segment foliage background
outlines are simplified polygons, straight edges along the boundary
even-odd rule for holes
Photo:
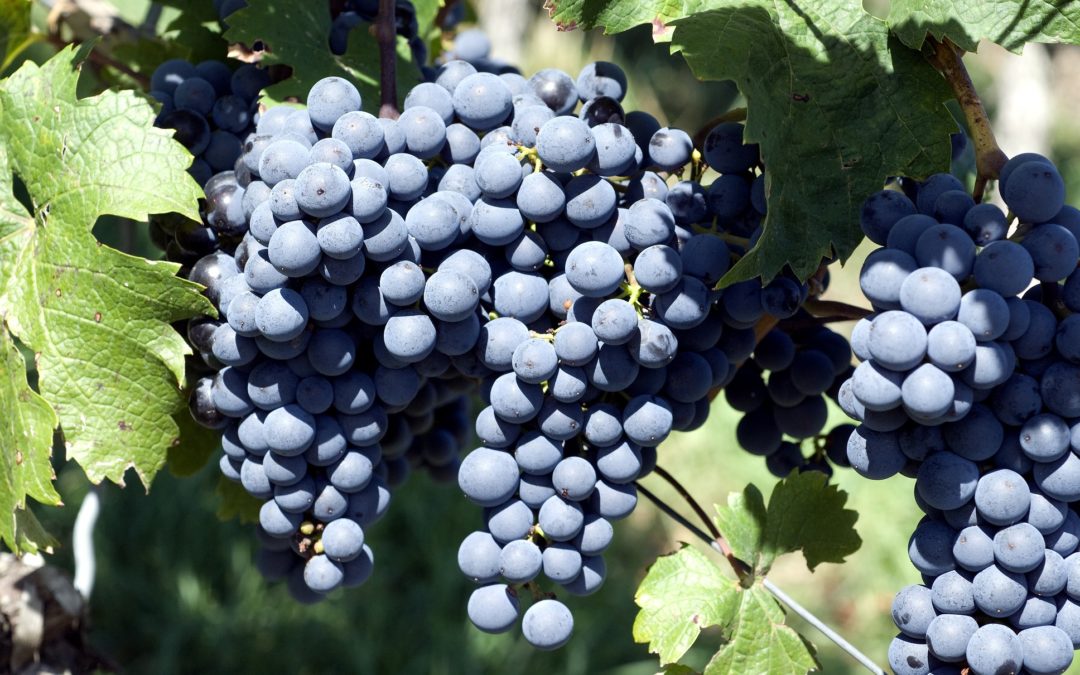
[[[418,475],[397,493],[388,516],[369,536],[377,561],[376,574],[366,586],[312,607],[296,605],[281,587],[267,587],[252,564],[255,542],[250,526],[217,520],[216,465],[210,465],[195,477],[180,479],[162,473],[146,495],[130,480],[131,489],[103,486],[103,511],[95,536],[99,567],[90,616],[91,641],[126,672],[170,674],[219,672],[360,673],[544,673],[632,675],[656,672],[656,659],[629,638],[635,611],[632,596],[650,561],[692,537],[643,502],[631,518],[619,524],[615,545],[606,556],[610,575],[604,588],[591,598],[570,600],[578,627],[574,641],[558,653],[535,652],[518,635],[488,636],[470,628],[463,613],[469,585],[456,570],[457,542],[479,522],[480,514],[452,485],[437,485]],[[797,556],[780,561],[770,577],[880,663],[894,630],[887,611],[896,589],[919,580],[906,558],[906,539],[920,515],[911,498],[912,483],[903,477],[876,484],[841,471],[835,481],[851,495],[850,506],[863,515],[857,527],[865,545],[845,566],[826,565],[811,575]],[[730,83],[698,83],[680,58],[653,44],[645,27],[610,38],[595,33],[557,33],[537,2],[523,4],[519,63],[526,76],[542,67],[559,67],[573,73],[591,59],[610,59],[622,65],[632,80],[626,108],[647,110],[668,123],[693,131],[718,112],[738,103],[738,93]],[[752,482],[766,487],[774,482],[760,459],[742,452],[734,441],[735,414],[718,399],[708,425],[694,433],[677,435],[664,444],[660,461],[707,505]],[[1051,86],[1055,94],[1046,147],[1058,162],[1073,194],[1080,189],[1080,129],[1075,122],[1077,87]],[[63,448],[57,446],[54,459],[66,508],[36,509],[44,525],[63,542],[70,542],[71,525],[88,483],[78,467],[64,466]],[[991,45],[967,60],[994,116],[1003,92],[1015,83],[998,77],[1014,57]],[[143,225],[104,217],[94,230],[99,239],[124,250],[155,258]],[[1080,73],[1080,49],[1037,47],[1049,64],[1042,74],[1061,85]],[[857,269],[868,250],[864,245],[844,269],[835,268],[829,297],[858,303]],[[826,673],[861,672],[854,663],[794,617],[788,621],[817,644]],[[176,15],[173,9],[158,13],[144,0],[121,0],[113,4],[135,26],[148,18],[162,28]],[[498,1],[490,0],[476,8],[481,25],[497,20]],[[166,58],[153,43],[136,43],[132,48],[141,59]],[[72,570],[71,548],[62,546],[50,561]],[[647,485],[677,506],[678,498],[653,477]],[[54,49],[41,43],[24,54],[42,62]],[[81,83],[85,94],[109,84],[88,74]],[[999,138],[1008,153],[1042,148],[1012,146],[999,128]],[[689,659],[699,667],[711,652],[704,647]],[[34,21],[43,25],[46,9],[38,4]],[[716,634],[707,632],[701,643],[715,642]]]

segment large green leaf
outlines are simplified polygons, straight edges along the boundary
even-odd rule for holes
[[[169,323],[213,310],[196,285],[175,277],[178,265],[134,257],[99,244],[90,232],[97,219],[105,213],[143,221],[151,213],[175,212],[197,219],[198,185],[185,173],[191,156],[163,130],[154,128],[152,106],[129,90],[80,99],[75,95],[80,66],[88,50],[68,47],[41,66],[27,63],[0,85],[0,142],[9,169],[23,182],[32,203],[32,213],[12,208],[11,183],[0,184],[0,311],[7,329],[35,354],[40,397],[52,407],[61,426],[68,456],[79,462],[93,482],[109,479],[122,484],[124,472],[132,467],[145,485],[162,466],[178,431],[172,415],[180,406],[187,344]]]
[[[636,641],[648,643],[650,651],[658,654],[662,665],[673,663],[687,652],[705,628],[716,625],[720,628],[724,642],[705,669],[707,675],[743,675],[747,673],[805,673],[818,667],[812,647],[784,623],[784,614],[777,602],[758,581],[745,589],[730,578],[710,559],[696,549],[685,547],[675,553],[658,559],[649,570],[634,598],[640,609],[632,630]],[[694,672],[686,668],[678,667],[664,670],[673,673]]]
[[[760,143],[765,166],[768,213],[765,230],[757,246],[732,269],[724,283],[760,275],[772,278],[787,262],[803,278],[814,272],[825,255],[846,259],[863,237],[858,225],[861,202],[891,175],[922,176],[949,168],[949,135],[956,125],[943,103],[950,95],[942,79],[918,53],[889,38],[888,24],[868,14],[858,0],[792,0],[783,3],[759,0],[547,0],[554,19],[565,26],[602,27],[613,33],[640,24],[652,24],[655,40],[670,40],[673,51],[681,51],[696,75],[707,80],[733,79],[747,99],[746,140]]]
[[[379,98],[379,55],[377,41],[367,33],[368,25],[361,24],[352,30],[345,55],[335,55],[330,51],[328,41],[331,25],[331,18],[328,4],[323,2],[277,2],[273,0],[249,0],[248,6],[229,16],[229,29],[224,36],[231,42],[240,42],[250,46],[260,42],[264,48],[262,64],[285,64],[292,68],[292,76],[264,90],[264,100],[278,102],[288,99],[305,100],[308,91],[320,78],[338,76],[348,79],[357,86],[368,109],[377,109]],[[398,44],[397,77],[399,99],[404,97],[407,89],[419,81],[419,73],[416,67],[407,61],[408,48],[403,39]]]
[[[988,39],[1014,52],[1020,52],[1026,42],[1080,44],[1080,2],[1033,2],[1026,0],[892,0],[888,20],[892,29],[905,44],[918,49],[929,35],[937,39],[947,38],[966,51],[975,51],[980,40]]]

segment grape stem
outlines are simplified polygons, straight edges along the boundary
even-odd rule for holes
[[[744,106],[730,110],[711,119],[703,125],[693,137],[693,147],[698,148],[703,147],[704,141],[710,131],[715,127],[721,124],[729,122],[744,122],[747,117],[747,110]]]
[[[963,62],[961,50],[947,38],[940,41],[928,36],[927,43],[931,51],[929,61],[943,76],[949,84],[965,116],[968,128],[975,145],[977,173],[973,191],[973,198],[977,203],[982,201],[988,180],[998,178],[1001,169],[1008,158],[998,145],[987,112]]]
[[[150,89],[150,79],[146,74],[137,72],[125,64],[114,59],[103,51],[95,48],[88,52],[87,59],[97,70],[107,67],[122,73],[135,81],[144,89]],[[62,50],[70,44],[57,33],[49,33],[45,38],[48,43]]]
[[[884,675],[885,671],[866,655],[831,628],[823,621],[788,595],[768,578],[762,578],[762,584],[776,599],[838,646],[870,672],[876,675]],[[683,526],[693,534],[730,561],[735,560],[742,563],[731,554],[730,548],[722,538],[713,539],[707,533],[691,523],[680,514],[639,483],[635,483],[640,493],[652,502],[664,513]]]
[[[808,298],[804,304],[804,308],[817,318],[825,318],[830,321],[857,320],[871,316],[873,312],[869,309],[841,302]]]
[[[380,100],[379,117],[397,119],[399,115],[397,104],[396,79],[396,5],[395,0],[379,0],[379,8],[373,28],[379,49],[380,67]]]
[[[689,530],[723,555],[728,561],[739,580],[741,584],[747,587],[753,583],[754,577],[753,570],[747,563],[736,557],[731,548],[719,533],[714,539],[695,525],[656,495],[642,485],[639,480],[634,482],[637,490],[665,514]],[[694,506],[700,508],[692,498],[683,490],[679,492]],[[705,521],[713,529],[712,524],[705,517]]]
[[[664,468],[658,465],[654,469],[654,473],[670,484],[673,489],[682,497],[695,512],[715,539],[722,539],[722,535],[718,529],[701,506],[678,480]]]

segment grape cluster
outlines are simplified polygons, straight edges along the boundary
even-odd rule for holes
[[[752,359],[745,362],[725,389],[726,400],[733,409],[744,413],[736,429],[736,440],[745,451],[766,457],[766,465],[774,475],[784,478],[794,470],[817,470],[831,475],[833,465],[847,467],[845,430],[849,434],[853,426],[844,425],[823,435],[828,415],[826,395],[835,400],[840,385],[851,373],[851,348],[844,337],[823,326],[793,330],[792,323],[802,321],[812,326],[811,317],[800,311],[789,324],[781,323],[764,335],[755,348]],[[806,439],[817,439],[810,456],[803,455],[802,444]]]
[[[154,125],[175,130],[175,137],[196,157],[188,171],[203,187],[215,173],[233,169],[241,154],[246,137],[252,131],[257,99],[262,89],[271,82],[266,71],[250,64],[244,64],[234,70],[225,62],[213,60],[193,64],[181,59],[171,59],[161,64],[151,75],[150,95],[162,104]]]
[[[1010,211],[1008,215],[993,204],[976,204],[952,175],[937,174],[918,186],[913,199],[889,189],[871,196],[864,205],[861,225],[869,238],[882,246],[867,257],[859,280],[876,313],[856,326],[850,344],[862,362],[839,390],[840,405],[861,424],[850,435],[846,452],[854,470],[876,480],[901,472],[915,478],[915,498],[925,514],[909,541],[909,557],[925,581],[898,593],[892,615],[901,633],[890,646],[889,661],[898,674],[957,672],[965,665],[970,673],[1062,673],[1080,645],[1080,519],[1075,508],[1080,500],[1080,255],[1080,211],[1065,204],[1064,184],[1055,166],[1044,157],[1027,153],[1011,159],[1000,173],[999,190]]]
[[[429,313],[450,310],[444,299],[478,298],[484,322],[439,323],[435,336],[452,335],[464,352],[453,361],[462,371],[481,379],[482,409],[475,430],[482,445],[463,460],[457,481],[465,494],[484,509],[483,526],[466,537],[458,551],[458,567],[479,586],[468,599],[468,616],[482,631],[505,632],[518,623],[520,591],[527,590],[537,600],[520,616],[522,632],[530,643],[545,650],[563,645],[572,633],[572,615],[560,601],[547,596],[538,584],[542,576],[570,595],[590,595],[603,584],[606,570],[602,554],[614,534],[611,522],[630,515],[638,501],[634,482],[656,466],[656,448],[672,431],[698,428],[708,416],[710,392],[726,384],[754,348],[755,319],[737,319],[725,313],[726,294],[713,289],[735,255],[722,237],[730,225],[752,231],[762,216],[750,200],[758,161],[757,147],[742,144],[742,125],[722,125],[709,135],[702,158],[683,131],[664,127],[644,113],[623,113],[626,77],[614,63],[589,63],[576,80],[560,70],[543,70],[527,80],[517,75],[477,73],[468,63],[456,59],[441,66],[434,85],[422,84],[407,95],[401,124],[414,114],[455,121],[429,146],[451,165],[431,169],[440,189],[460,191],[470,203],[467,238],[460,237],[429,279],[424,298]],[[696,180],[708,166],[724,173],[706,189]],[[668,188],[665,178],[689,166],[691,177]],[[794,296],[777,305],[800,304],[804,286],[791,282]],[[427,292],[452,283],[452,292]]]
[[[381,124],[359,112],[360,97],[350,83],[334,78],[320,82],[310,95],[309,112],[280,106],[261,114],[238,171],[217,175],[207,186],[228,185],[233,191],[230,204],[240,204],[240,243],[205,256],[192,266],[187,277],[205,285],[223,320],[202,319],[188,324],[189,340],[215,374],[199,381],[192,394],[192,410],[203,424],[224,429],[221,471],[264,502],[260,518],[260,567],[269,579],[286,578],[293,594],[303,601],[314,600],[337,586],[359,584],[369,575],[373,556],[364,543],[364,529],[384,514],[391,493],[415,465],[429,469],[437,479],[452,480],[469,430],[466,395],[475,390],[475,382],[461,378],[444,353],[406,363],[391,355],[403,345],[390,339],[391,351],[381,339],[384,325],[399,326],[407,311],[389,317],[386,296],[405,303],[392,289],[410,292],[405,248],[411,243],[401,217],[387,207],[389,177],[368,178],[366,171],[387,171],[377,161],[353,156],[367,120],[378,130],[378,150],[355,151],[373,157],[385,150]],[[408,248],[418,262],[420,248]],[[426,186],[426,168],[419,166]]]

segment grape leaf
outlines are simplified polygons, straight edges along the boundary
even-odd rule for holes
[[[765,504],[760,490],[751,483],[745,489],[743,493],[729,493],[726,507],[716,506],[716,522],[736,557],[747,563],[756,570],[759,564],[761,552],[761,543],[767,517]]]
[[[249,0],[248,6],[229,16],[229,29],[225,34],[226,40],[252,45],[261,42],[264,47],[262,64],[286,64],[292,68],[292,76],[263,90],[263,100],[279,102],[289,99],[304,100],[308,91],[319,79],[330,76],[344,77],[356,85],[369,109],[377,108],[379,99],[379,54],[377,41],[368,34],[369,25],[362,23],[352,30],[346,53],[339,56],[330,52],[328,40],[332,23],[328,3],[289,2],[283,3],[272,0]],[[408,49],[406,42],[402,39],[398,41],[397,82],[399,97],[419,81],[418,69],[407,61]]]
[[[196,285],[175,277],[178,265],[130,256],[100,244],[91,233],[96,220],[105,213],[143,221],[151,213],[175,212],[196,219],[199,188],[185,171],[192,158],[167,130],[154,129],[151,105],[130,91],[110,92],[80,100],[75,93],[81,65],[90,45],[78,49],[67,47],[41,66],[28,62],[0,85],[0,142],[10,169],[26,187],[34,212],[12,211],[11,183],[0,186],[0,313],[7,329],[35,354],[40,397],[56,411],[69,457],[76,460],[94,483],[106,479],[122,484],[124,472],[131,467],[146,486],[163,464],[178,431],[171,414],[180,406],[186,344],[169,323],[214,310]]]
[[[741,675],[745,673],[797,673],[819,668],[812,647],[784,623],[784,612],[759,581],[746,588],[724,574],[718,566],[697,549],[685,547],[674,553],[660,557],[650,568],[635,594],[635,601],[640,608],[633,627],[635,641],[648,643],[649,650],[659,655],[661,665],[673,663],[685,654],[705,628],[716,625],[720,628],[725,641],[704,670],[705,674]],[[668,667],[664,672],[683,673],[694,672],[684,666]]]
[[[766,509],[759,490],[751,483],[742,493],[729,496],[727,507],[716,507],[718,527],[737,557],[751,565],[758,576],[766,575],[777,556],[801,550],[811,571],[822,562],[843,562],[844,558],[858,550],[861,540],[854,528],[858,515],[855,511],[844,508],[848,495],[830,483],[821,472],[808,471],[795,473],[775,485]]]
[[[747,673],[805,673],[822,668],[815,658],[813,647],[793,629],[784,624],[784,613],[776,600],[759,583],[739,592],[739,604],[734,621],[724,629],[727,640],[706,666],[703,675],[743,675]]]
[[[801,550],[810,570],[824,562],[842,563],[845,557],[857,551],[861,545],[861,540],[854,527],[859,515],[856,511],[844,508],[848,494],[831,484],[823,473],[815,471],[794,473],[776,485],[769,499],[765,531],[763,537],[763,563],[767,568],[778,555]]]
[[[966,51],[976,51],[980,39],[987,39],[1011,51],[1019,53],[1027,42],[1080,44],[1080,4],[1068,2],[1032,2],[1024,0],[892,0],[888,20],[893,31],[905,45],[918,49],[929,35],[939,40],[947,38]]]
[[[163,34],[169,37],[170,47],[184,50],[187,59],[194,62],[210,59],[222,60],[226,56],[227,48],[221,33],[222,28],[212,4],[185,2],[181,12],[169,22]]]
[[[649,644],[649,650],[659,655],[661,664],[676,662],[691,647],[703,629],[713,625],[725,626],[734,621],[739,603],[739,586],[698,550],[687,546],[672,554],[659,557],[650,568],[635,593],[635,602],[641,608],[632,627],[635,641]]]
[[[746,140],[759,143],[765,164],[768,214],[761,241],[725,277],[724,284],[760,275],[769,279],[788,263],[802,279],[815,272],[824,256],[834,255],[845,261],[863,237],[858,224],[862,201],[890,175],[922,176],[949,168],[949,134],[956,124],[943,103],[950,96],[943,80],[919,53],[890,38],[887,24],[866,12],[857,0],[792,0],[783,4],[762,0],[648,0],[547,0],[552,17],[566,27],[602,27],[614,33],[639,24],[652,24],[655,41],[671,41],[671,49],[682,53],[697,77],[708,80],[734,80],[747,99]]]
[[[28,530],[36,520],[26,504],[28,496],[44,504],[59,505],[62,499],[52,484],[54,475],[50,459],[53,436],[57,423],[55,411],[28,385],[25,359],[6,331],[0,330],[0,417],[4,422],[0,426],[0,527],[0,539],[14,551],[36,551],[40,535]]]

